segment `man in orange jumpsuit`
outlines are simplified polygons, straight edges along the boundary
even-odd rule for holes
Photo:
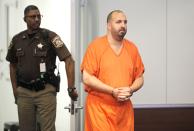
[[[83,81],[85,85],[85,89],[88,93],[86,100],[85,113],[85,131],[134,131],[134,112],[132,104],[130,98],[132,94],[141,88],[143,84],[144,80],[143,81],[144,66],[137,48],[133,43],[126,39],[124,37],[127,31],[127,20],[125,14],[120,10],[114,10],[108,15],[107,20],[107,35],[97,38],[90,43],[86,52],[81,66],[81,70],[83,75]]]

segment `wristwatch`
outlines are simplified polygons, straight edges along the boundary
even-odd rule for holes
[[[67,89],[68,93],[72,93],[76,88],[74,87],[70,87],[72,88],[68,87]]]

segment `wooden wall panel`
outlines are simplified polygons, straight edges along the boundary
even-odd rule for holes
[[[136,108],[135,111],[135,131],[194,131],[194,107],[172,107],[168,108],[167,107],[163,108]]]

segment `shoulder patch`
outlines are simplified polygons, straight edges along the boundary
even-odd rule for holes
[[[53,45],[54,45],[55,48],[59,48],[63,46],[64,43],[63,42],[59,36],[58,35],[56,36],[51,40]]]

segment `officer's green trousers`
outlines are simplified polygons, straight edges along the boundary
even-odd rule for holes
[[[22,87],[18,87],[17,90],[18,94],[17,99],[18,111],[19,121],[20,131],[36,131],[37,120],[40,124],[41,130],[42,131],[55,131],[55,127],[56,111],[56,92],[55,88],[51,85],[50,84],[46,84],[46,86],[44,90],[41,90],[37,92],[36,91],[32,91],[28,89]]]

